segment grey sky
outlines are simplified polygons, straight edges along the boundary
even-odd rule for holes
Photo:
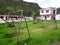
[[[23,0],[29,2],[33,2],[38,3],[40,7],[44,8],[49,7],[60,7],[60,0]]]

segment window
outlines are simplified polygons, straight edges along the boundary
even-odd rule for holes
[[[53,14],[55,15],[55,10],[53,10]]]
[[[46,10],[46,13],[50,12],[48,11],[50,10]]]
[[[1,19],[5,17],[1,16],[0,16]]]
[[[43,13],[43,9],[41,12]]]

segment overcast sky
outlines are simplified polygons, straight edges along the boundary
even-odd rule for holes
[[[38,3],[40,7],[44,8],[51,7],[56,7],[56,8],[60,7],[60,0],[23,0],[29,2],[33,2]]]

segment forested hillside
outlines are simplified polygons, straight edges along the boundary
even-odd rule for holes
[[[0,0],[0,14],[6,14],[10,12],[20,10],[24,10],[24,14],[28,16],[34,14],[38,14],[38,10],[42,7],[39,7],[37,3],[26,2],[21,0],[15,1],[17,0]]]

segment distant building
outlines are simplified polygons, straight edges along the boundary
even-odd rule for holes
[[[0,15],[0,19],[1,18],[5,20],[8,20],[12,18],[16,20],[17,20],[22,17],[18,15]]]
[[[51,20],[52,15],[56,15],[56,10],[57,12],[56,8],[48,7],[50,8],[44,8],[40,9],[40,15],[42,19],[47,20]]]

